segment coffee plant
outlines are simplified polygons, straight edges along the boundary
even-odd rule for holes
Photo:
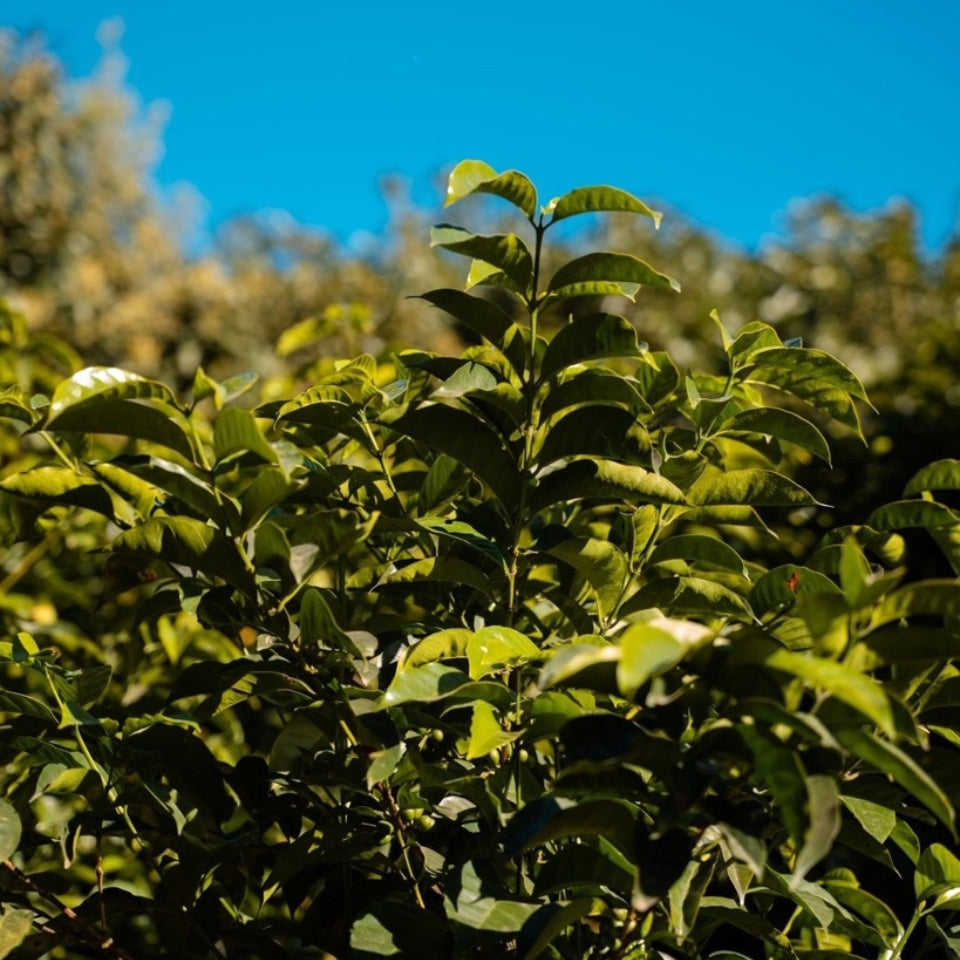
[[[414,350],[316,364],[309,383],[268,383],[258,404],[252,375],[218,382],[199,369],[188,394],[119,368],[72,366],[47,386],[32,374],[30,336],[12,313],[3,320],[5,463],[0,481],[3,540],[0,851],[0,957],[218,958],[611,958],[906,958],[959,955],[960,861],[953,851],[960,784],[960,580],[910,580],[901,531],[920,530],[960,574],[960,520],[948,500],[960,487],[960,461],[941,460],[918,472],[899,499],[827,537],[806,560],[767,567],[771,518],[827,509],[787,474],[791,450],[830,463],[825,423],[859,434],[864,388],[842,362],[753,321],[732,333],[713,315],[726,372],[698,375],[642,343],[636,327],[607,308],[678,283],[630,253],[593,251],[545,272],[548,233],[579,214],[626,213],[658,222],[657,212],[615,187],[579,188],[542,206],[528,177],[466,160],[450,174],[447,203],[487,193],[515,208],[518,233],[479,236],[452,224],[435,228],[432,244],[470,261],[466,288],[425,291],[422,299],[473,332],[478,343],[454,357]]]

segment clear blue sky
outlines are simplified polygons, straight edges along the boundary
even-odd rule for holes
[[[127,25],[122,47],[130,61],[129,80],[146,101],[167,100],[172,106],[160,183],[191,182],[209,202],[212,225],[236,213],[275,207],[347,239],[356,231],[381,229],[386,215],[377,178],[393,171],[410,178],[419,202],[436,200],[436,172],[467,156],[526,171],[540,185],[544,199],[578,185],[606,182],[670,202],[704,225],[751,248],[776,229],[791,198],[829,191],[864,211],[905,196],[920,207],[926,244],[938,247],[957,225],[960,208],[960,2],[956,0],[633,0],[521,0],[499,3],[296,0],[190,0],[14,0],[0,12],[0,24],[45,29],[52,47],[75,75],[89,72],[98,59],[97,24],[120,15]]]

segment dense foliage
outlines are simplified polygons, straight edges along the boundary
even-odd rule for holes
[[[550,229],[574,215],[616,212],[649,224],[660,216],[632,195],[610,187],[580,188],[542,206],[528,177],[467,160],[450,174],[448,205],[481,193],[507,201],[517,231],[480,235],[450,224],[434,228],[433,246],[470,258],[468,289],[432,288],[421,297],[468,329],[475,344],[453,354],[418,350],[317,359],[259,389],[252,374],[219,380],[198,369],[187,390],[117,367],[83,367],[70,349],[6,311],[0,345],[7,464],[0,480],[0,528],[9,547],[0,585],[2,753],[0,950],[15,956],[441,958],[913,957],[955,955],[960,861],[952,853],[958,797],[956,716],[960,519],[943,499],[960,488],[960,462],[942,459],[919,471],[894,501],[829,534],[801,562],[797,543],[773,547],[769,527],[821,516],[823,506],[788,474],[806,456],[830,464],[829,431],[859,434],[867,397],[860,380],[833,355],[783,338],[766,322],[711,326],[721,365],[699,374],[639,340],[633,322],[594,307],[676,292],[677,281],[630,253],[551,251]],[[908,579],[903,531],[922,531],[952,573],[939,579]],[[292,354],[350,312],[290,327],[279,346]]]

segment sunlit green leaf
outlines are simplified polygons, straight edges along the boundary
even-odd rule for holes
[[[589,498],[623,500],[630,502],[678,504],[686,503],[682,491],[668,480],[637,466],[630,466],[607,460],[578,460],[542,476],[531,498],[531,506],[536,511],[557,502]]]
[[[115,367],[87,367],[61,382],[54,392],[48,412],[47,426],[53,426],[61,415],[69,409],[81,404],[92,404],[115,400],[161,400],[176,408],[177,400],[171,389],[163,383]]]
[[[477,160],[465,160],[458,163],[449,176],[444,206],[449,206],[471,194],[479,192],[498,196],[508,200],[516,206],[530,219],[535,215],[537,208],[537,194],[534,186],[527,176],[517,171],[512,170],[499,174],[488,164]]]
[[[936,461],[924,467],[915,474],[908,483],[904,491],[904,496],[908,497],[916,495],[926,491],[949,490],[960,490],[960,460],[945,459]]]
[[[591,538],[570,538],[552,547],[546,552],[574,568],[590,585],[596,596],[598,614],[603,620],[613,611],[621,595],[628,569],[628,561],[621,551],[611,543]]]
[[[790,411],[768,407],[759,407],[739,412],[723,421],[717,434],[735,436],[739,433],[750,433],[766,435],[781,441],[792,443],[809,451],[829,464],[831,460],[829,446],[821,431],[808,420]]]
[[[568,262],[555,273],[547,287],[548,300],[557,300],[587,293],[587,289],[580,289],[585,285],[597,283],[608,283],[620,285],[623,289],[623,294],[632,297],[629,285],[651,286],[655,288],[670,289],[679,292],[680,286],[677,281],[658,271],[645,262],[629,254],[604,252],[587,254]],[[590,295],[595,295],[591,289]]]
[[[477,631],[468,641],[466,651],[469,662],[469,672],[471,679],[480,679],[499,669],[542,659],[542,654],[536,645],[520,632],[506,626],[488,626]]]
[[[0,861],[7,860],[18,850],[20,842],[22,829],[20,817],[12,804],[5,799],[0,798]]]
[[[622,212],[639,214],[652,218],[658,229],[663,214],[650,208],[645,203],[629,193],[618,188],[603,185],[577,188],[559,198],[553,199],[545,210],[552,215],[552,222],[583,213],[606,212]]]
[[[518,737],[519,733],[511,733],[504,730],[492,705],[483,700],[479,700],[474,704],[467,750],[465,756],[469,760],[485,756],[493,750],[513,741]]]
[[[800,485],[778,473],[757,468],[704,472],[688,493],[689,502],[695,506],[734,505],[765,506],[789,506],[793,507],[817,505],[817,501]]]
[[[647,562],[653,564],[676,559],[682,559],[692,563],[699,564],[712,568],[731,571],[738,574],[747,575],[746,567],[740,555],[730,546],[718,538],[692,534],[674,536],[661,542],[650,555]]]
[[[669,632],[646,623],[631,625],[619,640],[621,654],[617,669],[617,681],[623,696],[629,700],[633,699],[642,686],[651,678],[667,671],[682,660],[687,651],[687,646],[679,641]]]
[[[214,425],[214,452],[218,463],[238,453],[252,453],[258,458],[268,463],[277,463],[277,456],[259,428],[253,415],[249,411],[235,407],[228,407],[220,413]]]
[[[30,909],[13,908],[5,910],[0,917],[0,960],[7,957],[14,950],[29,936],[33,929],[34,911]]]

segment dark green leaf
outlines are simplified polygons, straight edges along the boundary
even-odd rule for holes
[[[649,581],[621,605],[619,612],[621,616],[641,610],[657,608],[670,615],[696,614],[717,617],[731,616],[753,620],[753,614],[747,601],[741,596],[722,584],[701,578],[685,576],[676,576]]]
[[[917,472],[908,483],[904,491],[904,496],[908,497],[916,495],[926,491],[947,490],[960,490],[960,460],[945,459],[931,463]]]
[[[857,756],[865,760],[875,768],[887,774],[922,803],[950,829],[954,830],[954,812],[952,804],[942,789],[911,757],[898,747],[863,730],[845,726],[833,732],[841,744]]]
[[[388,424],[390,428],[407,435],[436,449],[460,462],[487,483],[503,504],[510,505],[514,503],[519,493],[520,480],[514,460],[492,428],[479,418],[464,411],[441,404],[429,404],[408,411]]]
[[[514,234],[482,236],[472,234],[458,227],[444,224],[433,228],[431,232],[431,246],[439,246],[454,252],[480,260],[504,274],[510,281],[513,289],[522,295],[529,289],[533,273],[533,259],[523,240]]]
[[[500,307],[488,300],[454,289],[438,289],[419,295],[419,297],[450,314],[479,335],[498,347],[503,347],[505,336],[512,324],[511,318]]]
[[[628,561],[619,549],[609,542],[591,538],[570,538],[554,546],[546,552],[574,568],[590,585],[596,596],[598,616],[603,620],[613,611],[621,595],[628,570]]]
[[[646,345],[638,342],[636,329],[630,322],[619,316],[601,313],[574,320],[561,328],[548,345],[541,364],[540,377],[543,381],[569,366],[600,358],[619,357],[640,357],[646,352]]]

